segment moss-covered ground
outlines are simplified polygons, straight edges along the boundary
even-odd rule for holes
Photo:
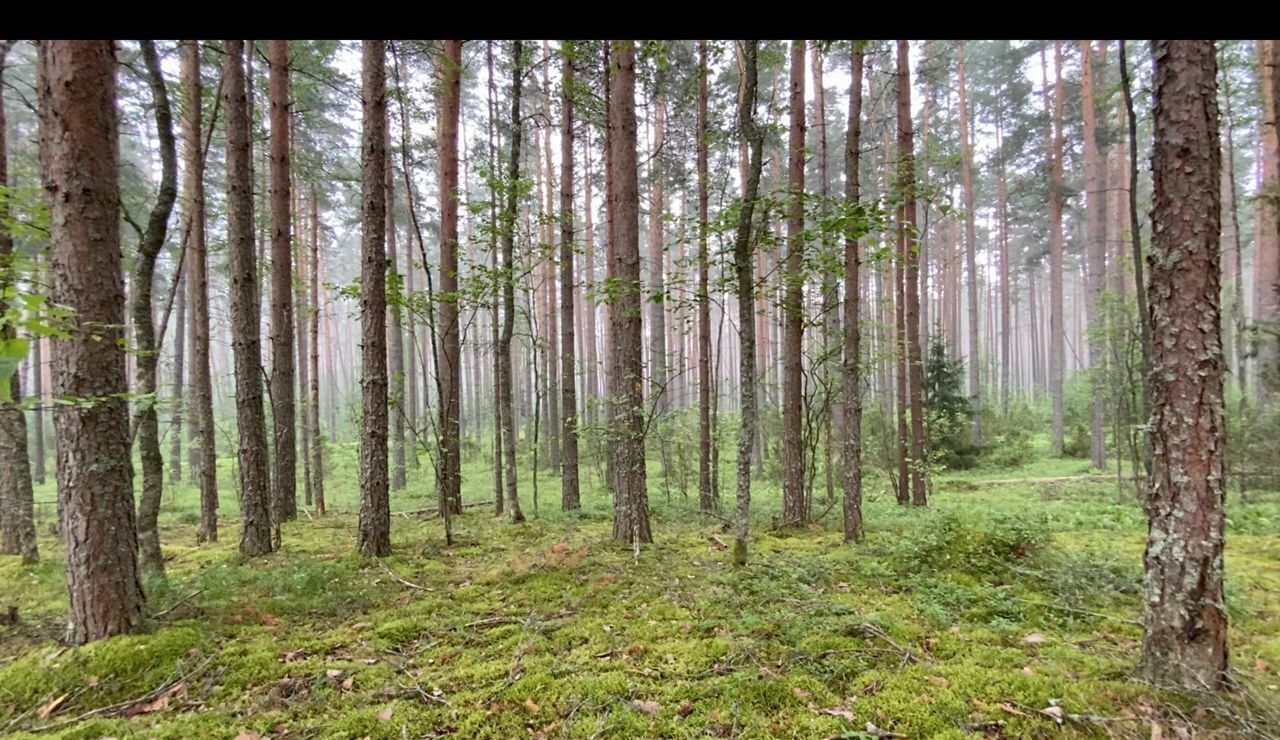
[[[354,552],[358,504],[354,447],[335,445],[326,483],[331,513],[284,524],[280,553],[244,561],[238,554],[231,469],[221,471],[223,528],[217,545],[195,546],[196,492],[185,485],[167,493],[161,527],[169,575],[147,582],[149,619],[142,633],[75,648],[62,645],[66,605],[61,546],[42,519],[42,563],[30,568],[0,557],[0,607],[16,606],[19,622],[0,627],[0,736],[212,738],[623,737],[1262,737],[1280,734],[1280,497],[1265,494],[1229,504],[1227,568],[1231,655],[1239,690],[1227,695],[1177,693],[1138,679],[1144,516],[1131,491],[1113,480],[984,484],[982,480],[1084,473],[1080,461],[1040,461],[1023,469],[937,476],[928,509],[900,509],[877,479],[868,479],[866,542],[852,547],[841,542],[838,505],[830,510],[820,489],[813,507],[824,518],[808,528],[773,531],[770,518],[780,510],[776,484],[758,484],[750,563],[730,566],[722,520],[696,512],[697,492],[664,485],[656,461],[651,468],[651,504],[656,543],[638,554],[610,540],[611,506],[594,465],[585,469],[584,508],[571,514],[559,512],[559,478],[542,474],[537,514],[529,478],[519,482],[529,522],[514,526],[485,507],[469,508],[453,522],[454,544],[446,547],[440,519],[414,512],[434,503],[425,460],[393,502],[392,556],[375,562]],[[491,469],[478,461],[465,466],[464,501],[492,499]],[[50,484],[36,498],[54,498]]]

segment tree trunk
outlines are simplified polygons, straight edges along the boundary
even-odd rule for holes
[[[845,271],[844,279],[845,297],[843,322],[845,329],[843,341],[844,429],[842,452],[843,486],[843,529],[845,542],[860,542],[863,536],[861,469],[861,416],[862,412],[860,360],[861,354],[861,277],[860,240],[846,235],[844,247]],[[852,75],[845,152],[845,196],[847,206],[858,211],[860,197],[859,169],[860,161],[864,45],[855,40],[851,61]]]
[[[630,40],[612,41],[610,121],[611,130],[612,232],[614,247],[611,255],[609,279],[614,286],[611,307],[614,387],[611,432],[617,438],[613,447],[615,475],[613,538],[637,547],[652,540],[648,511],[645,460],[645,415],[643,391],[643,338],[641,320],[643,292],[640,276],[639,241],[639,203],[636,154],[637,131],[634,96],[635,78],[635,42]]]
[[[783,367],[783,510],[782,515],[784,524],[804,524],[808,517],[804,481],[804,454],[803,421],[806,412],[801,384],[802,343],[804,328],[803,286],[804,282],[804,146],[805,124],[804,97],[804,71],[805,43],[795,39],[791,43],[790,76],[790,123],[789,132],[787,246],[785,272]]]
[[[311,366],[310,381],[309,435],[311,447],[314,503],[317,515],[324,515],[325,508],[323,453],[324,443],[320,430],[320,382],[319,337],[321,311],[319,300],[319,286],[321,279],[318,244],[319,238],[318,199],[314,182],[310,190],[311,215],[310,278],[310,362]]]
[[[440,497],[441,511],[448,505],[450,514],[461,513],[460,487],[461,483],[459,437],[460,432],[461,382],[458,300],[458,124],[460,108],[461,40],[446,40],[440,60],[441,86],[439,130],[439,191],[441,199],[440,276],[440,295],[441,367],[439,371],[441,395],[439,411],[441,480]]]
[[[575,313],[573,253],[573,139],[574,53],[573,42],[565,41],[562,51],[561,171],[560,194],[560,213],[561,325],[560,358],[562,363],[561,378],[563,467],[562,480],[562,507],[565,511],[579,508],[577,405],[574,353],[575,339]]]
[[[185,274],[178,272],[174,277],[175,304],[173,358],[171,400],[173,404],[170,429],[170,486],[175,487],[182,483],[182,454],[183,410],[185,403],[185,388],[186,316],[186,303]],[[174,249],[171,253],[175,260],[176,265],[181,263],[179,249]]]
[[[733,561],[738,566],[746,565],[748,550],[752,452],[757,425],[755,307],[753,264],[752,219],[761,178],[764,130],[754,121],[758,80],[757,65],[758,40],[741,41],[743,63],[742,84],[739,97],[738,132],[740,140],[748,146],[739,148],[740,157],[750,151],[734,246],[734,259],[736,271],[736,288],[739,310],[740,354],[740,396],[741,428],[738,445],[737,480]]]
[[[1259,192],[1265,194],[1254,202],[1257,231],[1254,265],[1254,323],[1262,329],[1257,344],[1257,359],[1256,363],[1258,398],[1261,403],[1280,391],[1280,343],[1273,337],[1266,336],[1266,328],[1273,329],[1280,316],[1280,211],[1275,198],[1280,184],[1280,145],[1275,108],[1277,97],[1275,93],[1276,71],[1273,60],[1276,40],[1258,40],[1257,44],[1261,107],[1258,121],[1262,178]]]
[[[212,385],[210,366],[210,323],[208,289],[208,260],[205,229],[204,154],[202,143],[202,91],[199,41],[189,39],[181,44],[181,72],[185,101],[183,120],[184,191],[189,251],[186,261],[188,300],[191,308],[190,387],[190,422],[193,434],[195,477],[200,489],[201,520],[197,533],[197,542],[215,542],[217,538],[217,515],[216,444],[213,424]]]
[[[171,111],[159,60],[152,41],[141,41],[141,45],[154,105],[162,165],[161,183],[144,232],[141,236],[134,268],[131,290],[133,328],[136,345],[137,369],[135,393],[139,400],[135,409],[135,422],[143,479],[138,511],[138,542],[143,569],[163,573],[163,564],[158,529],[158,517],[163,489],[163,459],[160,447],[158,416],[155,406],[158,394],[158,371],[159,349],[156,345],[154,320],[152,314],[152,292],[156,261],[166,238],[167,224],[176,196],[176,146],[173,131]]]
[[[1061,42],[1055,41],[1055,80],[1052,117],[1053,128],[1049,215],[1050,262],[1049,351],[1049,388],[1052,406],[1051,455],[1061,455],[1064,447],[1064,413],[1063,380],[1065,372],[1064,335],[1063,260],[1062,214],[1064,189],[1063,178],[1063,147],[1062,114],[1063,98]],[[1048,113],[1047,72],[1043,49],[1041,53],[1042,74],[1045,90],[1044,101]]]
[[[906,260],[905,300],[906,304],[905,320],[908,370],[908,392],[911,416],[911,499],[914,506],[926,506],[925,470],[927,463],[924,456],[923,385],[923,369],[919,334],[920,330],[919,272],[918,261],[919,257],[918,234],[916,226],[916,203],[914,145],[912,127],[908,54],[908,40],[899,40],[897,44],[898,86],[897,114],[899,161],[899,187],[903,205],[898,237]]]
[[[389,307],[388,344],[388,357],[389,393],[391,424],[392,469],[389,490],[402,490],[406,484],[406,440],[404,336],[402,326],[402,314],[403,286],[400,280],[397,239],[395,223],[395,201],[394,169],[391,148],[390,124],[386,130],[387,164],[384,173],[386,207],[385,211],[387,259],[392,289],[398,294]],[[411,249],[407,244],[406,251],[411,253]]]
[[[123,335],[125,309],[119,227],[118,151],[114,41],[40,41],[38,49],[41,171],[49,200],[52,261],[52,301],[73,310],[78,321],[70,336],[53,343],[53,396],[98,399],[90,406],[58,405],[54,415],[61,533],[65,536],[70,615],[69,641],[82,643],[133,631],[141,624],[144,601],[137,557]]]
[[[981,397],[979,351],[980,328],[979,319],[976,250],[974,175],[974,164],[971,139],[973,132],[966,91],[966,82],[964,42],[960,41],[958,45],[959,69],[958,83],[959,105],[959,123],[963,164],[963,191],[965,214],[965,243],[968,307],[969,386],[973,416],[972,421],[973,442],[982,445]]]
[[[666,390],[668,382],[664,276],[663,272],[665,249],[665,226],[663,218],[665,209],[664,174],[662,159],[665,142],[665,101],[659,80],[654,98],[651,102],[655,109],[650,171],[649,218],[647,237],[647,293],[644,299],[648,309],[649,331],[648,387],[654,414],[661,415],[670,409],[670,397]]]
[[[20,372],[16,369],[8,380],[9,393],[0,396],[0,511],[0,554],[20,554],[25,564],[38,562],[37,538],[34,523],[34,503],[25,414],[20,406],[21,396]],[[0,295],[7,294],[14,252],[13,238],[8,226],[0,226]],[[9,187],[6,139],[7,127],[3,100],[0,98],[0,189]],[[0,348],[8,353],[9,345],[17,343],[16,328],[6,322],[0,329]],[[3,76],[7,54],[14,41],[0,41],[0,88],[3,88]],[[0,198],[0,224],[5,224],[10,215],[8,198]],[[43,444],[38,444],[40,456],[38,466],[43,467]],[[39,379],[40,367],[37,361],[35,377]]]
[[[514,400],[511,344],[515,326],[515,290],[514,285],[516,269],[514,251],[514,243],[518,201],[517,184],[519,180],[522,125],[520,109],[523,71],[522,42],[516,39],[512,48],[513,67],[512,76],[511,141],[508,177],[504,184],[507,190],[502,230],[503,274],[503,323],[499,349],[498,404],[501,411],[502,440],[506,470],[505,481],[508,513],[513,524],[525,521],[518,498]]]
[[[289,116],[290,99],[288,40],[272,40],[268,42],[271,132],[270,137],[271,260],[271,337],[272,343],[271,392],[274,450],[274,523],[296,519],[296,429],[294,347],[294,329],[290,179]]]
[[[709,146],[707,126],[708,110],[708,75],[707,42],[703,39],[697,43],[699,56],[696,149],[698,188],[698,326],[699,449],[699,510],[706,512],[718,509],[715,492],[712,486],[711,393],[712,373],[710,305],[709,290],[709,197],[708,150]]]
[[[1102,298],[1105,289],[1106,253],[1106,231],[1105,152],[1101,149],[1095,107],[1092,41],[1080,41],[1081,67],[1081,86],[1086,192],[1086,265],[1087,269],[1089,354],[1091,373],[1091,458],[1094,468],[1106,469],[1105,441],[1105,418],[1106,388],[1104,319]]]
[[[1223,566],[1225,478],[1225,432],[1220,314],[1220,268],[1217,243],[1220,225],[1220,164],[1215,54],[1213,41],[1156,41],[1151,42],[1154,61],[1153,229],[1150,310],[1153,334],[1153,463],[1146,504],[1150,525],[1144,561],[1147,575],[1144,617],[1143,669],[1148,680],[1191,688],[1225,688],[1228,680],[1227,614],[1224,603]]]
[[[361,500],[358,548],[366,556],[379,557],[390,554],[390,520],[388,466],[388,392],[386,334],[386,263],[385,239],[386,217],[386,127],[385,40],[365,40],[363,44],[362,65],[363,105],[362,158],[362,249],[361,255],[362,409],[360,449],[360,478]]]

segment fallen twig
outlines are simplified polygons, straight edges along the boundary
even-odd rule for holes
[[[399,583],[413,590],[428,591],[433,590],[402,578],[391,569],[379,558],[374,557],[374,562],[388,574],[393,579]]]
[[[182,598],[169,607],[151,616],[152,619],[159,619],[172,612],[191,599],[207,591],[207,588],[202,588]]]

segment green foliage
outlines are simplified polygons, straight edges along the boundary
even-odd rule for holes
[[[974,466],[979,449],[972,443],[970,428],[972,409],[961,388],[965,362],[958,358],[952,359],[947,356],[947,346],[938,334],[930,345],[924,368],[924,405],[927,416],[931,453],[934,462],[950,469],[965,469]]]

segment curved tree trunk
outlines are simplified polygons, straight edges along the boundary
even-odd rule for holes
[[[163,564],[158,531],[158,517],[163,489],[163,459],[160,447],[158,417],[155,406],[158,394],[158,369],[159,349],[156,345],[154,320],[152,314],[152,292],[156,262],[166,236],[168,220],[176,197],[176,150],[170,105],[158,57],[152,41],[140,41],[152,93],[162,166],[160,187],[139,245],[131,287],[132,311],[137,362],[136,394],[140,400],[135,415],[143,481],[138,513],[138,542],[143,568],[163,573]]]

